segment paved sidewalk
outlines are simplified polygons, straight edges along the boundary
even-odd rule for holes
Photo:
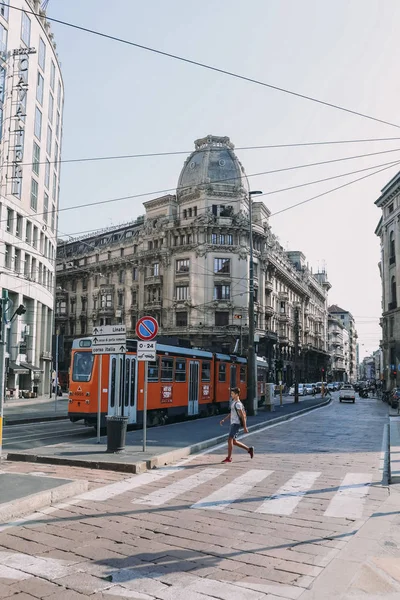
[[[184,457],[220,443],[225,443],[229,429],[227,422],[225,426],[220,426],[221,415],[198,419],[149,429],[147,436],[147,448],[143,453],[143,430],[130,431],[127,434],[125,451],[120,453],[107,453],[107,436],[101,437],[98,444],[96,436],[80,442],[73,441],[37,448],[23,452],[12,452],[8,454],[8,460],[19,460],[106,469],[128,472],[139,473],[151,468],[171,463]],[[308,411],[327,404],[330,400],[318,398],[303,399],[297,404],[288,401],[271,412],[262,411],[256,416],[248,418],[249,431],[253,431],[289,418],[297,413]]]
[[[49,420],[55,420],[67,418],[68,404],[68,394],[62,394],[64,396],[50,399],[48,395],[32,399],[7,399],[4,405],[4,416],[6,425],[10,425],[18,423],[26,423]]]

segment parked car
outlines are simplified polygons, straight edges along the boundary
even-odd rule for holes
[[[314,391],[314,385],[312,384],[305,384],[306,394],[308,395],[312,395]]]
[[[319,393],[321,392],[322,386],[322,382],[318,382],[314,384],[316,389],[316,392]]]
[[[336,391],[338,389],[335,383],[328,383],[329,384],[327,386],[328,390],[332,391]]]
[[[307,394],[304,384],[299,383],[298,386],[298,392],[299,396],[303,396]],[[294,396],[295,392],[295,388],[296,387],[292,386],[289,391],[289,395]]]
[[[341,390],[340,391],[339,400],[341,404],[344,401],[349,401],[353,403],[355,403],[355,392],[353,386],[350,384],[344,384]]]

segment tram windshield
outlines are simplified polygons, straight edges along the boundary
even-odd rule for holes
[[[75,352],[74,354],[73,365],[72,380],[76,382],[86,382],[90,381],[92,372],[93,364],[94,357],[92,353],[86,352]]]

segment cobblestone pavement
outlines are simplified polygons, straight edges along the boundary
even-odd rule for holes
[[[217,600],[298,599],[389,495],[382,483],[381,452],[384,426],[387,421],[387,407],[380,402],[370,399],[342,405],[336,400],[329,406],[248,436],[244,441],[255,446],[256,452],[253,461],[245,452],[235,449],[233,463],[221,464],[227,448],[216,448],[178,464],[127,478],[120,474],[40,465],[40,471],[61,476],[89,478],[92,490],[57,507],[45,510],[10,527],[0,529],[0,598],[64,600],[132,598],[146,600]],[[6,465],[6,469],[21,472],[22,465]],[[25,463],[24,468],[31,470],[38,467]]]

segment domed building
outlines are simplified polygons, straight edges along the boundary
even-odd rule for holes
[[[178,182],[176,194],[153,199],[144,203],[145,215],[126,225],[103,230],[97,234],[72,241],[58,242],[58,282],[63,291],[58,294],[58,322],[67,344],[65,356],[74,337],[90,334],[94,326],[125,322],[129,336],[135,337],[135,326],[138,318],[146,314],[154,316],[160,324],[160,336],[171,343],[183,343],[219,352],[247,354],[248,338],[249,271],[249,186],[245,171],[234,151],[234,147],[229,138],[210,135],[195,141],[195,149],[185,161]],[[270,212],[262,201],[253,202],[253,232],[256,336],[258,353],[268,361],[270,381],[282,380],[291,385],[294,376],[295,308],[299,310],[299,346],[302,350],[299,381],[320,380],[322,368],[326,370],[327,295],[330,286],[324,273],[312,275],[301,252],[286,252],[271,231],[269,223]]]

